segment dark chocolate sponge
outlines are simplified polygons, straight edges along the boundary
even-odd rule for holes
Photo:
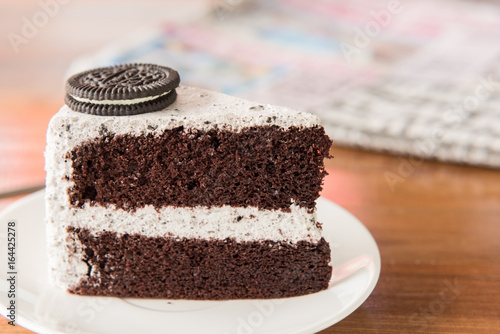
[[[266,240],[239,242],[229,238],[224,240],[182,239],[168,236],[162,237],[148,237],[135,234],[127,234],[120,236],[115,233],[105,231],[94,234],[87,229],[67,227],[68,238],[78,240],[82,245],[85,254],[82,260],[88,267],[88,274],[77,285],[70,288],[69,292],[80,295],[150,298],[205,300],[254,299],[294,297],[327,289],[332,275],[332,268],[329,264],[331,257],[331,250],[324,238],[315,244],[302,240],[296,244]]]

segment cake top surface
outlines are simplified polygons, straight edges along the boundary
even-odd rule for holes
[[[199,88],[180,85],[177,89],[177,99],[172,104],[160,111],[149,113],[127,116],[96,116],[73,111],[66,104],[52,119],[49,126],[48,139],[52,136],[59,137],[60,133],[64,131],[69,133],[67,145],[72,146],[82,142],[108,134],[118,135],[122,134],[141,135],[150,133],[160,134],[167,130],[181,127],[188,129],[209,130],[213,129],[235,131],[254,126],[270,126],[275,125],[286,129],[292,127],[306,128],[320,125],[320,119],[315,115],[283,107],[258,103]]]

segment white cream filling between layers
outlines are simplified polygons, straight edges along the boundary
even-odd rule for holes
[[[281,241],[295,243],[303,240],[314,243],[321,239],[321,231],[316,225],[316,215],[308,213],[306,209],[293,204],[290,212],[284,212],[277,210],[260,210],[254,206],[245,208],[228,206],[216,207],[165,207],[157,211],[152,205],[137,209],[134,213],[112,207],[95,207],[87,205],[82,209],[71,209],[67,211],[67,217],[60,217],[72,222],[70,226],[89,229],[94,234],[102,231],[115,232],[119,235],[128,234],[137,234],[148,237],[167,237],[197,239],[214,239],[223,240],[229,237],[239,242],[266,240]]]
[[[172,91],[168,91],[166,92],[158,95],[147,97],[131,99],[123,100],[95,100],[83,98],[72,95],[70,95],[72,98],[79,102],[85,103],[89,103],[99,105],[130,105],[137,104],[154,100],[164,96],[171,92]]]

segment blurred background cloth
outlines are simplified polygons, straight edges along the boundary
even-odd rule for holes
[[[166,20],[151,28],[137,31],[109,45],[100,51],[75,61],[68,74],[96,66],[130,62],[148,62],[164,64],[180,71],[182,84],[199,86],[264,103],[277,104],[318,114],[335,144],[390,152],[400,155],[500,168],[500,6],[488,3],[460,1],[371,1],[310,1],[288,0],[269,1],[217,0],[210,2],[208,15],[179,23]]]

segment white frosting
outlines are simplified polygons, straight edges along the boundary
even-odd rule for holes
[[[169,91],[159,95],[140,98],[131,99],[125,100],[95,100],[84,98],[78,97],[73,95],[69,95],[78,102],[86,103],[90,103],[100,105],[130,105],[137,104],[154,100],[159,98],[171,92]]]
[[[298,127],[309,127],[320,125],[319,118],[315,115],[282,107],[264,104],[264,105],[238,98],[198,88],[180,86],[177,90],[178,95],[176,101],[164,110],[150,113],[128,116],[95,116],[73,111],[64,105],[52,119],[49,126],[48,145],[52,145],[51,141],[64,139],[66,148],[72,147],[84,142],[100,136],[104,126],[110,133],[121,134],[141,135],[149,133],[159,134],[166,130],[182,126],[186,129],[194,129],[209,130],[215,128],[238,131],[246,127],[257,126],[276,125],[286,129],[293,126]]]
[[[223,240],[227,238],[232,238],[239,242],[262,240],[284,241],[294,243],[303,240],[313,242],[319,241],[321,237],[320,231],[316,226],[316,217],[297,205],[292,205],[289,213],[276,210],[260,210],[254,206],[245,208],[226,206],[209,208],[205,207],[165,207],[157,211],[152,205],[141,208],[132,213],[121,209],[117,209],[113,206],[105,207],[86,205],[84,209],[76,209],[62,210],[60,219],[71,222],[71,226],[89,229],[93,232],[106,231],[115,232],[119,235],[126,234],[139,234],[149,237],[166,237],[170,235],[180,238],[211,239]]]
[[[94,232],[105,230],[119,233],[139,233],[150,237],[172,234],[179,237],[213,239],[234,238],[239,241],[270,240],[295,243],[300,240],[315,242],[320,239],[320,231],[316,226],[315,215],[293,204],[290,213],[265,210],[261,211],[256,208],[233,208],[225,206],[218,208],[180,208],[166,207],[157,212],[153,207],[147,207],[130,214],[120,209],[87,206],[84,210],[71,208],[67,191],[73,184],[64,178],[72,174],[71,159],[65,159],[66,153],[79,144],[100,137],[104,133],[142,135],[150,133],[158,135],[166,130],[182,126],[186,129],[210,130],[215,128],[238,131],[245,127],[275,125],[286,129],[290,127],[310,127],[320,125],[318,116],[282,107],[261,104],[197,88],[182,86],[177,89],[178,96],[176,102],[160,112],[118,117],[96,116],[75,112],[65,106],[51,119],[47,133],[46,166],[47,175],[46,186],[46,216],[50,274],[54,283],[66,288],[76,285],[81,278],[86,276],[88,268],[82,260],[84,256],[81,244],[68,236],[66,229],[70,226],[88,228]],[[244,217],[237,222],[238,215]]]

